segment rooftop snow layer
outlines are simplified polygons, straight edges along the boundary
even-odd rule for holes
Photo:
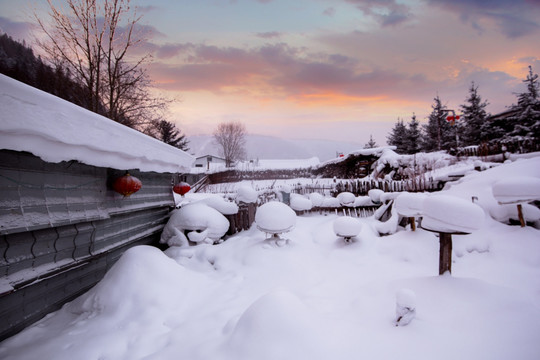
[[[194,158],[187,153],[125,126],[52,95],[39,90],[0,74],[0,107],[2,111],[0,115],[0,149],[31,152],[45,161],[54,163],[64,161],[76,160],[89,165],[114,168],[123,170],[138,169],[142,171],[169,172],[187,172]]]

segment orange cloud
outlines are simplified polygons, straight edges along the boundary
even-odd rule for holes
[[[291,101],[306,107],[321,106],[340,106],[351,105],[356,103],[377,102],[381,101],[386,97],[382,96],[359,96],[351,95],[335,92],[327,92],[323,93],[300,94],[288,96],[286,100]]]

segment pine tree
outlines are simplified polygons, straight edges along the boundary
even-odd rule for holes
[[[406,133],[406,139],[405,146],[407,154],[414,154],[420,151],[421,147],[422,135],[419,126],[420,125],[416,118],[416,115],[413,113],[411,120],[408,125]]]
[[[434,99],[434,103],[432,106],[433,111],[429,116],[428,123],[423,126],[424,133],[423,150],[428,151],[449,150],[456,145],[455,138],[455,130],[452,129],[451,126],[446,119],[446,110],[441,101],[438,95]]]
[[[375,148],[378,146],[374,140],[371,134],[370,135],[370,140],[364,145],[364,149],[368,149]]]
[[[187,143],[189,142],[185,139],[185,135],[181,134],[179,130],[174,123],[164,120],[158,122],[156,127],[157,133],[155,137],[160,140],[170,145],[185,151],[189,150],[188,149]]]
[[[488,115],[485,109],[488,104],[488,101],[483,101],[478,93],[478,88],[473,81],[469,90],[469,95],[466,100],[466,104],[460,106],[462,113],[462,119],[460,122],[461,137],[460,146],[479,145],[481,141],[485,140],[485,135],[482,130],[485,126]]]
[[[396,146],[396,152],[402,154],[407,153],[406,144],[406,135],[407,129],[404,124],[403,120],[398,118],[398,119],[390,133],[387,137],[387,143],[392,146]]]

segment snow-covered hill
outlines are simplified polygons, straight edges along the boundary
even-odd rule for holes
[[[314,157],[318,157],[322,162],[336,157],[336,152],[341,152],[346,153],[360,149],[364,146],[358,143],[331,141],[333,140],[320,140],[290,139],[259,135],[247,135],[246,150],[249,159],[301,159]],[[219,148],[213,143],[213,139],[211,135],[199,135],[188,137],[189,153],[196,156],[200,156],[209,154],[214,155],[219,155]]]

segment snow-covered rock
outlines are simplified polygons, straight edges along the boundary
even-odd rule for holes
[[[342,206],[353,207],[355,203],[356,198],[354,194],[349,192],[342,192],[337,195],[338,202],[339,201],[341,205]]]
[[[165,243],[170,246],[188,246],[184,232],[185,230],[199,232],[199,234],[188,235],[191,241],[198,242],[205,242],[207,238],[210,241],[218,240],[225,235],[230,225],[228,220],[218,211],[203,203],[195,203],[186,205],[180,209],[174,210],[162,233],[160,242]]]
[[[310,210],[313,206],[313,205],[310,199],[298,194],[291,194],[290,201],[290,206],[293,210],[298,211],[303,211]]]
[[[449,195],[434,195],[426,198],[423,204],[424,213],[421,227],[432,231],[450,233],[470,233],[480,228],[483,224],[485,215],[483,209],[477,205],[469,201]]]
[[[296,214],[290,207],[283,203],[275,201],[271,201],[260,206],[257,211],[255,217],[255,221],[259,230],[271,234],[278,234],[290,231],[296,225]]]
[[[335,234],[340,237],[347,239],[357,236],[360,232],[362,227],[360,222],[355,218],[347,216],[343,216],[345,217],[340,217],[333,221],[333,229]]]
[[[421,216],[423,212],[423,203],[427,197],[427,195],[423,193],[413,193],[403,192],[395,199],[394,206],[398,214],[402,216],[408,217],[412,217]]]
[[[501,204],[520,203],[524,203],[536,200],[540,200],[540,178],[530,177],[522,176],[524,177],[514,177],[501,180],[494,183],[492,189],[494,198]]]

